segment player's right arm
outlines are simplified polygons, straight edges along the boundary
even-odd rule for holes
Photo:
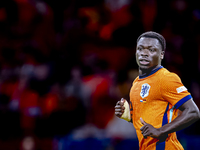
[[[121,100],[116,103],[115,110],[115,115],[120,118],[121,118],[122,114],[123,115],[125,108],[123,105],[124,105],[125,100],[123,100],[125,99]]]
[[[131,122],[131,116],[129,103],[124,99],[122,97],[121,101],[118,101],[115,107],[115,114],[116,116],[129,122]]]

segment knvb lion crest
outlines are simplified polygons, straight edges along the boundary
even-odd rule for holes
[[[150,85],[146,83],[142,85],[141,89],[140,96],[143,98],[147,97],[149,95]]]

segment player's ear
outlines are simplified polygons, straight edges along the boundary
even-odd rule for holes
[[[165,51],[161,51],[161,60],[165,58],[164,57]]]

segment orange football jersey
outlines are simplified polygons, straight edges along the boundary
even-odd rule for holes
[[[140,150],[183,150],[182,146],[177,139],[175,132],[168,135],[168,138],[163,142],[159,142],[159,140],[151,137],[144,138],[140,130],[143,125],[141,124],[140,119],[141,118],[147,123],[152,124],[155,128],[159,128],[164,125],[171,122],[177,117],[178,113],[178,109],[181,105],[187,101],[192,98],[191,95],[183,85],[179,77],[174,73],[169,72],[169,71],[161,66],[154,70],[147,76],[140,76],[135,79],[131,88],[130,93],[130,105],[131,115],[134,127],[135,127],[139,143]]]

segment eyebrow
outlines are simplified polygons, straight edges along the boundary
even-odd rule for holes
[[[149,48],[155,48],[157,47],[151,46],[147,46]],[[139,46],[144,48],[146,46],[141,45],[136,46],[139,47]]]

